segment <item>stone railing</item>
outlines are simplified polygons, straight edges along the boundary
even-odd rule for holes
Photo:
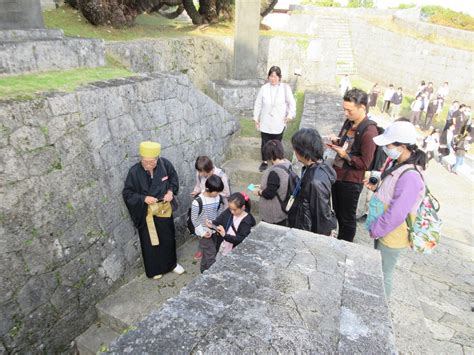
[[[195,353],[211,354],[254,353],[326,353],[351,354],[355,353],[382,354],[396,353],[392,323],[384,293],[380,254],[374,250],[328,237],[268,224],[261,222],[247,238],[228,255],[219,259],[211,268],[183,289],[178,296],[167,301],[161,309],[150,314],[132,330],[118,338],[109,349],[110,354],[130,353],[135,354],[162,352],[186,354]]]
[[[423,36],[435,38],[451,39],[454,40],[474,43],[474,32],[438,25],[420,21],[420,8],[414,8],[412,9],[401,10],[394,13],[393,17],[393,21],[400,26],[407,30],[410,30]]]
[[[0,179],[1,183],[0,214],[2,223],[0,237],[0,286],[1,342],[9,353],[39,352],[56,353],[64,351],[72,340],[95,320],[95,303],[121,284],[135,270],[140,258],[139,240],[121,196],[124,180],[129,168],[138,161],[139,141],[152,140],[162,143],[162,155],[174,164],[180,180],[178,222],[182,222],[191,199],[190,194],[195,182],[194,162],[197,154],[208,154],[218,165],[222,162],[231,136],[238,128],[235,119],[192,85],[185,75],[148,74],[135,77],[94,83],[68,94],[56,94],[30,101],[14,101],[0,102]],[[177,243],[183,243],[183,233],[177,233]],[[184,223],[177,223],[178,232],[184,230]]]

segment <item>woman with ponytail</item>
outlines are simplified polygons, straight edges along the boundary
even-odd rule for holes
[[[253,226],[255,226],[256,222],[250,211],[251,208],[249,196],[243,192],[232,193],[228,199],[228,208],[221,213],[214,221],[207,221],[207,226],[216,230],[217,238],[216,249],[223,255],[227,255],[232,249],[243,241],[250,233]]]
[[[397,121],[387,128],[384,133],[373,138],[376,144],[383,147],[384,151],[391,160],[382,173],[380,182],[376,183],[372,180],[365,180],[364,183],[367,188],[375,192],[369,204],[369,213],[366,223],[370,235],[375,241],[375,248],[381,252],[385,291],[388,299],[391,293],[393,272],[400,253],[409,246],[408,231],[406,221],[407,217],[413,220],[424,196],[425,188],[423,174],[427,161],[426,154],[416,146],[416,130],[412,123],[404,121]]]

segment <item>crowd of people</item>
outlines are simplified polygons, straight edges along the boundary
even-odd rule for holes
[[[263,172],[260,183],[251,192],[259,197],[259,210],[262,221],[334,237],[352,243],[357,232],[356,213],[359,196],[364,186],[374,192],[369,204],[366,226],[377,250],[381,252],[386,295],[390,296],[393,272],[399,255],[409,244],[407,220],[413,219],[425,191],[424,170],[442,136],[438,130],[427,137],[424,151],[417,146],[417,130],[411,119],[397,118],[382,134],[375,122],[368,118],[368,108],[375,106],[380,90],[376,84],[369,94],[357,88],[344,90],[343,107],[346,120],[338,133],[323,137],[315,129],[302,128],[290,138],[295,158],[303,165],[300,178],[293,172],[291,163],[285,157],[282,138],[287,122],[294,117],[295,107],[293,96],[288,85],[281,83],[281,69],[273,66],[268,73],[268,83],[261,88],[255,103],[254,118],[256,127],[261,133],[261,148],[262,162],[259,168]],[[179,189],[179,179],[171,162],[160,156],[160,144],[155,142],[141,142],[140,147],[141,160],[130,169],[125,182],[123,197],[139,235],[146,275],[157,280],[166,272],[184,273],[184,269],[177,263],[173,214],[177,207],[175,198]],[[228,179],[224,171],[215,166],[208,156],[198,156],[195,163],[196,178],[189,215],[193,235],[199,239],[199,248],[193,257],[201,260],[200,271],[208,270],[218,258],[226,256],[248,236],[256,222],[252,214],[250,199],[246,192],[231,192]],[[396,109],[403,99],[401,87],[396,92],[391,85],[393,93],[389,101],[384,99],[384,110]],[[368,179],[368,171],[375,169],[373,164],[378,151],[383,151],[387,157],[375,179]],[[336,156],[332,163],[324,159],[325,150],[332,150]],[[454,119],[448,130],[455,129],[457,116],[454,105],[449,116]],[[458,139],[455,144],[460,151],[463,141]],[[458,132],[467,131],[465,123]],[[432,91],[432,85],[428,84],[428,91]]]

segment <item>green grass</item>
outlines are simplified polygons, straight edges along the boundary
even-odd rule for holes
[[[304,92],[295,92],[296,108],[296,114],[295,119],[290,122],[285,130],[283,137],[283,141],[289,142],[292,136],[299,128],[303,111],[304,101]],[[260,138],[260,132],[256,130],[254,121],[250,118],[241,118],[240,121],[241,127],[240,136],[245,137],[253,137]]]
[[[383,19],[378,19],[374,18],[369,20],[369,23],[373,25],[399,34],[403,36],[411,37],[417,39],[444,46],[461,49],[465,50],[474,51],[474,44],[472,41],[462,40],[456,40],[456,39],[439,36],[435,34],[426,35],[417,31],[403,27],[392,21],[388,21]]]
[[[423,6],[421,10],[424,15],[428,17],[428,21],[435,24],[439,25],[446,26],[469,31],[474,31],[474,17],[467,14],[461,12],[457,12],[450,9],[439,6],[433,6]]]
[[[135,74],[119,66],[109,64],[108,66],[93,68],[85,68],[63,71],[55,71],[40,73],[19,75],[6,77],[0,77],[0,99],[31,99],[43,92],[56,91],[71,92],[80,86],[92,82],[130,76]]]

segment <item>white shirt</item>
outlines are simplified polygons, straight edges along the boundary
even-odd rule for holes
[[[291,89],[288,84],[281,83],[274,85],[267,83],[260,88],[254,107],[254,121],[260,123],[260,131],[265,133],[274,134],[278,134],[282,133],[285,127],[284,119],[289,116],[292,120],[295,117],[296,105]]]
[[[395,90],[391,89],[387,89],[384,94],[384,101],[389,101],[391,100],[393,95],[395,92]]]

